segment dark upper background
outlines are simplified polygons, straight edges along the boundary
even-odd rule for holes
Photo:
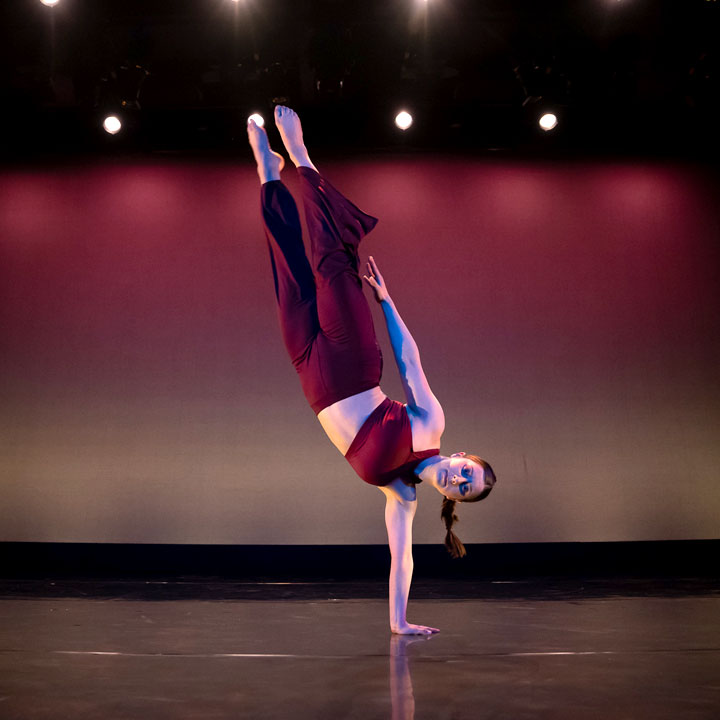
[[[51,9],[34,0],[3,0],[1,9],[3,114],[0,152],[6,161],[94,153],[178,153],[218,157],[247,151],[244,125],[249,113],[260,112],[270,122],[274,103],[291,105],[305,121],[307,143],[316,151],[383,151],[398,147],[413,150],[630,154],[661,157],[716,158],[715,136],[718,123],[718,50],[720,2],[713,0],[472,0],[372,0],[365,2],[266,0],[66,0]],[[559,109],[560,126],[546,135],[536,128],[536,115],[545,102]],[[125,132],[111,138],[99,128],[104,112],[124,111]],[[403,134],[392,121],[401,108],[414,113],[415,126]]]

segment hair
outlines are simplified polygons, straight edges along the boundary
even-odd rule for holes
[[[441,513],[441,518],[444,522],[447,530],[444,544],[453,558],[459,558],[463,557],[467,554],[464,545],[460,540],[452,531],[452,527],[458,518],[455,512],[456,501],[444,497],[442,504]],[[466,454],[466,458],[480,465],[485,470],[485,476],[492,479],[492,485],[494,485],[496,478],[495,474],[490,465],[485,461],[476,455]],[[488,487],[475,497],[469,500],[462,500],[459,502],[478,502],[486,498],[493,487]]]

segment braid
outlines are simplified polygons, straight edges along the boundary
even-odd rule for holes
[[[441,512],[441,517],[445,524],[447,531],[444,544],[453,558],[465,557],[466,553],[464,546],[457,536],[453,533],[451,529],[454,523],[458,521],[458,517],[454,513],[456,501],[444,497]]]

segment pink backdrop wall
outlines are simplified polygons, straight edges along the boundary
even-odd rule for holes
[[[633,163],[552,164],[435,158],[315,161],[331,182],[380,222],[361,249],[375,256],[397,304],[420,347],[427,376],[448,417],[442,452],[464,449],[485,456],[498,472],[498,486],[486,502],[460,509],[459,536],[466,542],[653,540],[718,537],[720,512],[720,418],[719,219],[715,190],[703,174],[691,168]],[[361,482],[326,438],[304,399],[280,341],[267,251],[259,218],[259,181],[250,160],[225,165],[129,161],[44,170],[6,171],[0,178],[0,287],[2,427],[0,541],[219,543],[372,543],[385,541],[382,494]],[[439,494],[421,487],[415,541],[442,542]],[[381,312],[371,300],[385,359],[384,391],[403,400]],[[282,177],[298,198],[296,172],[288,166]]]

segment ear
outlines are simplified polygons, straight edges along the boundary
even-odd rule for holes
[[[454,453],[451,457],[464,456],[467,454],[464,452],[456,452],[458,453]]]

